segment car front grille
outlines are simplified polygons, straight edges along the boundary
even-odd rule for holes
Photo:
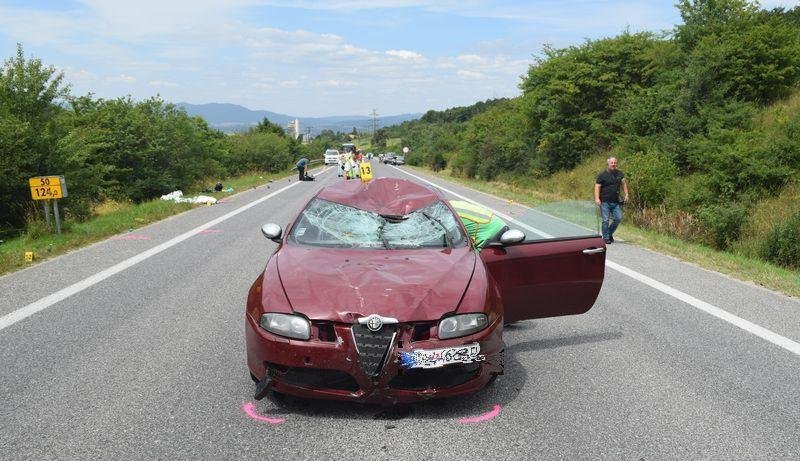
[[[364,372],[371,376],[376,376],[381,371],[388,351],[392,343],[396,330],[393,325],[384,325],[378,332],[373,332],[363,325],[353,325],[352,330],[360,359]]]
[[[465,383],[478,376],[480,369],[480,363],[476,363],[460,364],[455,364],[433,369],[417,369],[403,370],[389,383],[389,387],[396,389],[409,390],[421,390],[431,388],[444,388],[453,387]]]
[[[269,375],[278,377],[290,385],[301,387],[326,390],[327,389],[349,391],[353,392],[359,390],[359,386],[353,377],[344,371],[314,368],[310,368],[288,367],[270,363],[266,363]]]

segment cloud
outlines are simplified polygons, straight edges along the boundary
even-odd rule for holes
[[[134,83],[138,80],[136,78],[125,74],[121,74],[121,75],[106,77],[104,81],[111,83]]]
[[[168,81],[162,80],[152,80],[148,82],[150,86],[157,87],[163,87],[172,88],[180,86],[176,83]]]
[[[457,75],[462,78],[465,79],[485,79],[486,77],[484,74],[477,72],[462,69],[457,71]]]
[[[466,64],[484,64],[487,62],[486,58],[475,54],[469,54],[467,55],[461,55],[456,58],[459,62]]]
[[[316,87],[327,87],[331,88],[346,87],[352,87],[357,86],[355,82],[347,80],[325,80],[323,81],[318,81],[313,84]]]
[[[94,73],[85,69],[76,69],[68,66],[63,68],[55,68],[59,71],[63,72],[65,77],[67,81],[71,83],[82,82],[90,82],[98,80],[98,76]]]
[[[122,90],[137,98],[147,98],[158,90],[165,99],[195,102],[231,102],[298,115],[335,115],[344,107],[394,113],[473,103],[478,99],[519,94],[518,77],[530,63],[530,49],[509,51],[493,46],[477,47],[479,41],[442,44],[438,51],[403,41],[371,43],[356,29],[342,29],[339,21],[331,21],[319,27],[319,22],[294,20],[270,22],[268,4],[286,7],[286,15],[311,15],[307,10],[342,10],[347,14],[355,10],[370,10],[369,15],[395,17],[390,9],[409,8],[446,15],[492,14],[491,2],[480,0],[390,0],[382,2],[354,0],[313,2],[289,0],[270,1],[254,0],[143,0],[136,3],[77,0],[60,9],[0,6],[0,34],[25,44],[26,53],[31,51],[64,68],[69,80],[88,82],[81,87],[102,97],[117,97]],[[551,10],[561,2],[544,0]],[[593,4],[604,0],[580,0],[580,4]],[[414,97],[401,97],[414,92]]]
[[[420,54],[412,51],[406,50],[387,50],[385,53],[386,55],[399,58],[405,60],[416,62],[421,62],[426,59]]]

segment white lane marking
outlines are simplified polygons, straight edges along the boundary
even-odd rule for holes
[[[154,247],[118,263],[102,271],[97,273],[30,304],[0,317],[0,331],[65,299],[139,263],[208,229],[265,201],[297,185],[301,181],[296,181],[280,189],[210,221]],[[326,172],[327,168],[321,172],[317,176]]]
[[[800,356],[800,343],[780,335],[758,325],[685,293],[619,264],[606,260],[606,266],[686,303],[711,315],[734,325],[795,354]]]
[[[658,281],[638,272],[607,259],[606,260],[606,267],[628,276],[655,289],[735,326],[795,354],[800,356],[800,343],[790,339],[742,318]],[[472,200],[425,179],[395,167],[395,169],[451,194],[469,201],[477,205],[485,207],[509,221],[538,233],[540,233],[526,224],[509,217],[505,216],[489,207],[476,201]]]

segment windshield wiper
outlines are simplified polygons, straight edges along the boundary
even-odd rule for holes
[[[438,219],[430,215],[427,212],[423,211],[421,213],[423,216],[439,225],[444,231],[444,238],[448,247],[453,248],[452,237],[449,231],[445,225]]]

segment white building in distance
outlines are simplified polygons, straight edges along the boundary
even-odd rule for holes
[[[289,122],[287,126],[287,133],[295,139],[298,139],[300,136],[300,126],[299,119],[293,119],[295,120]]]

